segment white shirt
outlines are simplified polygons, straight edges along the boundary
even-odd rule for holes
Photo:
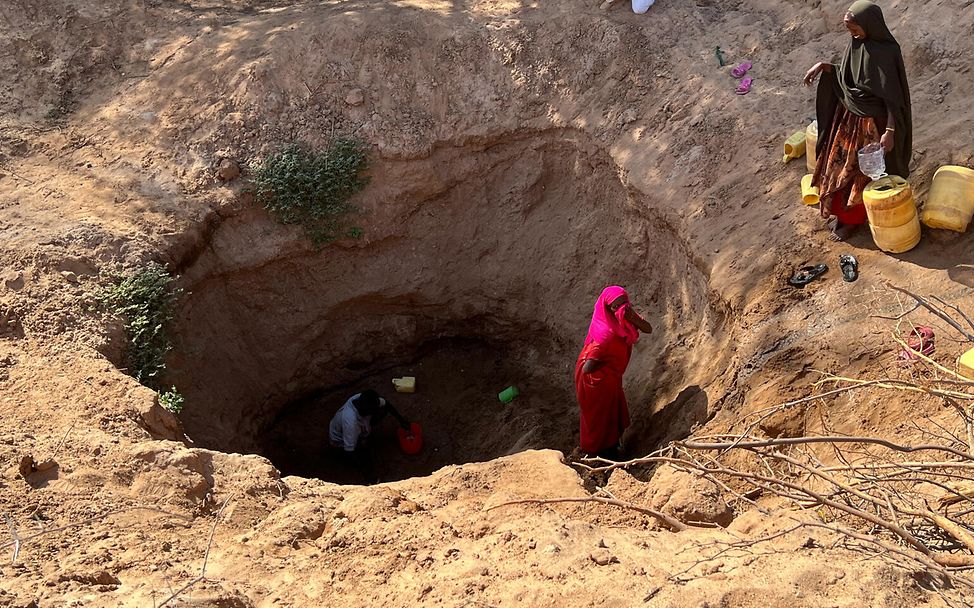
[[[359,441],[366,438],[371,430],[371,416],[362,416],[352,403],[362,395],[358,393],[349,398],[330,421],[329,430],[329,440],[333,446],[341,447],[347,452],[353,452],[358,445]],[[379,397],[380,408],[387,404],[384,398]]]

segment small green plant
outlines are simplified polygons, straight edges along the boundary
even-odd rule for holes
[[[364,143],[355,139],[339,138],[324,150],[316,151],[304,144],[296,142],[289,144],[268,157],[258,166],[252,169],[252,182],[256,200],[286,224],[300,224],[317,247],[342,236],[359,237],[362,229],[346,227],[346,216],[358,208],[349,202],[351,196],[363,189],[368,182],[368,177],[362,174],[367,167],[367,149]]]
[[[175,414],[179,414],[183,410],[185,399],[173,386],[170,391],[161,392],[159,395],[159,402],[162,407]]]
[[[99,294],[98,300],[114,314],[122,318],[127,342],[125,356],[128,373],[145,386],[157,389],[160,376],[165,368],[165,358],[171,347],[171,342],[166,332],[166,325],[174,317],[175,303],[182,291],[172,286],[173,278],[162,265],[153,264],[129,276],[118,274],[112,276],[114,284]]]

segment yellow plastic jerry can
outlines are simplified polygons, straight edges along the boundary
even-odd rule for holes
[[[819,188],[811,185],[813,174],[806,174],[801,181],[801,191],[803,204],[808,205],[818,205],[820,198]]]
[[[974,347],[963,354],[958,361],[958,373],[971,380],[974,380]]]
[[[919,243],[921,236],[919,217],[915,213],[909,223],[895,227],[869,226],[875,244],[882,250],[889,253],[903,253],[912,249]]]
[[[396,378],[392,380],[396,392],[403,393],[415,393],[416,377],[406,376],[400,378]]]
[[[798,158],[805,154],[806,148],[805,131],[797,131],[787,138],[784,144],[784,151],[783,162],[786,163],[793,159]]]
[[[896,227],[904,225],[910,222],[916,214],[916,207],[911,188],[907,180],[892,174],[870,182],[866,187],[863,193],[863,199],[870,225],[880,227]]]
[[[958,166],[943,166],[935,173],[928,198],[921,216],[923,223],[929,227],[952,230],[958,232],[965,232],[974,214],[974,169]]]
[[[902,253],[911,249],[918,244],[921,236],[919,220],[911,188],[908,182],[899,176],[891,175],[870,182],[862,193],[871,231],[874,241],[879,248],[889,253]]]

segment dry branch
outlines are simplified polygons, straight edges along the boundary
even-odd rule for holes
[[[900,445],[881,438],[853,436],[815,436],[807,437],[777,438],[757,441],[725,442],[718,442],[706,443],[691,441],[683,441],[675,442],[675,445],[692,450],[721,450],[733,447],[746,449],[767,447],[800,445],[804,444],[821,443],[837,444],[842,443],[860,443],[881,445],[895,451],[904,452],[929,451],[941,451],[949,453],[969,461],[974,461],[974,455],[946,446],[931,444],[912,446]]]
[[[4,517],[8,526],[10,532],[13,539],[12,543],[14,548],[14,550],[11,561],[11,564],[15,563],[18,557],[21,548],[22,540],[16,528],[8,514],[4,513]]]
[[[216,515],[211,529],[200,572],[198,576],[188,582],[182,587],[173,593],[159,604],[157,608],[161,608],[198,583],[207,579],[205,577],[208,560],[216,529],[224,510],[234,496],[231,494],[223,503]]]
[[[77,421],[72,423],[64,434],[52,453],[51,460],[56,460],[58,454],[62,446],[66,440],[68,436],[76,425]]]
[[[941,319],[955,329],[969,341],[974,342],[974,335],[964,329],[961,325],[942,310],[922,297],[902,288],[889,284],[889,287],[897,291],[905,294],[911,297],[919,304]]]
[[[971,329],[974,330],[974,323],[968,315],[961,309],[957,306],[953,304],[946,302],[937,296],[930,296],[935,300],[942,305],[952,309],[953,310],[962,317]]]

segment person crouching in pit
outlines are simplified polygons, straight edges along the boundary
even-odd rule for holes
[[[367,440],[374,424],[379,423],[387,414],[391,414],[403,428],[410,429],[410,423],[385,399],[381,397],[373,390],[369,389],[350,397],[329,422],[329,442],[333,448],[341,449],[344,457],[350,466],[360,471],[366,485],[377,483],[378,479]]]

